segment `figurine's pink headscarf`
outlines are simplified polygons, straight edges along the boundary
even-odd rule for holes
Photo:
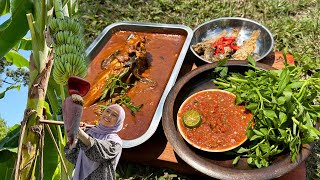
[[[93,137],[94,138],[102,140],[110,140],[120,144],[122,147],[122,141],[120,137],[115,133],[119,132],[122,128],[125,117],[125,112],[123,108],[120,105],[116,104],[112,104],[106,108],[106,110],[111,108],[117,112],[118,112],[119,116],[117,122],[114,127],[106,127],[104,126],[100,123],[96,126],[88,130],[87,133]],[[76,180],[80,180],[84,179],[99,167],[100,163],[98,162],[92,161],[88,158],[87,157],[84,152],[80,149],[74,172],[74,177],[72,177]],[[115,170],[121,155],[121,151],[117,156],[116,158],[116,162],[117,163],[113,164]]]

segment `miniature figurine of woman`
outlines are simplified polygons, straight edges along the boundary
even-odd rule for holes
[[[75,147],[69,147],[70,145],[65,146],[65,153],[66,159],[75,165],[73,180],[90,180],[95,179],[116,180],[115,171],[122,152],[122,139],[116,134],[122,129],[125,116],[125,112],[122,107],[116,104],[114,104],[107,107],[103,112],[101,118],[98,125],[89,129],[89,130],[85,132],[79,127],[78,137],[79,141],[77,142]]]

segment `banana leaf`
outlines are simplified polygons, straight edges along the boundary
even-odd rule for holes
[[[29,29],[29,28],[26,15],[28,13],[32,13],[33,11],[33,1],[31,0],[12,0],[10,5],[11,7],[11,17],[6,21],[0,25],[0,57],[2,57],[10,51],[26,34]]]

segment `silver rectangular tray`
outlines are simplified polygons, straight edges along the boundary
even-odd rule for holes
[[[130,140],[123,140],[123,148],[129,148],[137,146],[148,140],[155,132],[158,126],[162,116],[162,111],[165,100],[169,92],[175,83],[178,76],[186,55],[188,51],[191,40],[193,35],[193,31],[188,27],[183,25],[169,24],[146,23],[136,22],[118,22],[120,23],[115,23],[108,26],[101,33],[86,50],[86,54],[90,62],[102,49],[114,33],[120,31],[124,31],[145,32],[158,33],[186,35],[186,39],[177,60],[170,77],[164,90],[150,124],[146,132],[138,138]]]

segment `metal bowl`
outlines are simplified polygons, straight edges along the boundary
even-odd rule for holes
[[[193,50],[192,46],[207,39],[213,38],[219,34],[224,30],[228,32],[232,32],[232,30],[236,28],[240,28],[240,33],[237,39],[238,44],[241,43],[249,38],[253,30],[260,30],[260,35],[256,43],[256,48],[254,52],[257,56],[255,59],[257,61],[261,60],[267,56],[272,51],[274,44],[274,40],[271,32],[264,26],[252,20],[244,18],[232,17],[222,17],[224,18],[215,19],[204,23],[200,25],[194,29],[194,34],[190,44],[190,49],[196,57],[203,61],[207,63],[213,63],[210,61],[205,59],[200,56]]]
[[[177,114],[179,109],[182,104],[188,97],[197,92],[208,89],[213,89],[215,88],[213,83],[211,74],[218,65],[215,61],[214,63],[206,64],[197,68],[180,78],[178,82],[173,87],[167,97],[164,106],[162,120],[162,124],[166,137],[179,157],[192,167],[197,170],[209,176],[219,179],[271,179],[279,177],[294,169],[310,155],[311,151],[312,145],[303,145],[302,149],[296,161],[297,162],[291,162],[291,157],[289,152],[285,152],[275,158],[270,166],[261,168],[259,169],[248,166],[246,158],[240,158],[237,166],[233,166],[232,162],[235,157],[234,155],[226,153],[214,152],[207,152],[194,147],[184,140],[178,129],[177,122]],[[236,72],[243,73],[251,68],[246,61],[235,61],[231,60],[226,63],[229,72]],[[268,70],[275,69],[270,66],[261,63],[257,63],[256,66],[261,69]]]

